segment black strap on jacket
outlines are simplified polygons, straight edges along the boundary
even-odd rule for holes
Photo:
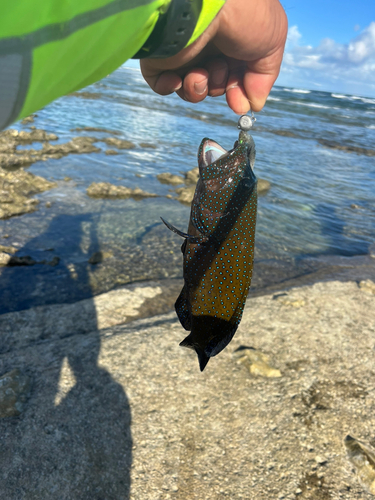
[[[202,7],[202,0],[171,0],[168,10],[160,16],[151,34],[143,46],[131,59],[154,58],[165,58],[173,56],[182,50],[186,45],[190,39],[196,26]]]

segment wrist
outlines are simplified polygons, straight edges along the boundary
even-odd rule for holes
[[[141,49],[133,57],[133,59],[154,58],[159,59],[170,58],[177,54],[194,43],[205,32],[224,4],[226,0],[171,0],[166,11],[160,15],[158,20],[151,34]]]

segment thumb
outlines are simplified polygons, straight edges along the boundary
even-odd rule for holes
[[[226,90],[226,98],[229,106],[236,114],[245,114],[250,110],[258,112],[264,107],[266,100],[279,74],[283,51],[282,48],[269,56],[240,65],[239,61],[230,61],[229,67],[230,67]]]
[[[246,95],[253,111],[260,111],[263,107],[270,92],[279,74],[282,60],[283,48],[276,51],[271,55],[257,61],[248,64],[247,67],[248,68],[244,75],[243,84]]]

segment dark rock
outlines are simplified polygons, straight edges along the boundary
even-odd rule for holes
[[[99,263],[103,262],[103,260],[109,258],[113,256],[113,253],[111,252],[107,252],[99,251],[92,254],[88,261],[90,264],[95,265]]]
[[[119,152],[113,149],[109,149],[105,151],[105,154],[108,155],[118,155],[119,153]]]
[[[11,258],[11,254],[10,256],[8,253],[1,251],[0,252],[0,266],[7,266]]]
[[[150,197],[157,197],[158,195],[150,193],[144,191],[139,188],[129,188],[125,186],[117,186],[109,183],[103,182],[93,183],[87,188],[87,195],[93,198],[110,199],[124,199],[132,197],[132,198],[139,199]]]
[[[175,190],[178,196],[177,199],[180,203],[186,204],[190,204],[192,201],[194,196],[195,190],[195,186],[187,186],[189,187],[184,187],[178,188]]]
[[[79,98],[88,99],[100,99],[102,98],[102,94],[98,93],[84,91],[82,92],[74,92],[68,95],[70,96],[79,97]]]
[[[7,141],[12,141],[17,144],[37,142],[43,142],[53,140],[57,140],[58,136],[54,134],[50,134],[43,130],[34,128],[30,132],[26,131],[18,131],[14,129],[9,129],[4,131],[0,133],[0,142],[3,143]]]
[[[375,295],[375,282],[369,279],[365,279],[367,280],[361,280],[359,283],[359,288],[368,293]]]
[[[180,176],[168,173],[161,173],[156,176],[160,183],[167,184],[176,185],[184,183],[184,178]]]
[[[13,254],[17,252],[18,249],[17,248],[12,246],[8,246],[0,245],[0,250],[1,252],[5,252],[9,254]]]
[[[12,172],[0,168],[0,219],[5,219],[14,216],[35,211],[39,202],[35,199],[29,197],[33,195],[56,187],[56,184],[45,179],[25,171],[22,169]]]
[[[22,155],[14,154],[0,154],[0,167],[7,169],[16,169],[25,166],[30,166],[34,161],[38,161],[33,157],[32,153],[27,155],[28,154]]]
[[[273,134],[285,137],[296,138],[297,138],[301,137],[293,132],[286,130],[269,130],[269,132],[273,133]]]
[[[249,371],[251,375],[269,378],[276,378],[281,377],[281,373],[279,369],[272,367],[269,363],[269,357],[260,351],[250,347],[245,346],[241,346],[233,352],[233,356],[237,363],[245,366]]]
[[[120,149],[131,149],[135,148],[135,144],[129,141],[112,137],[108,138],[103,139],[103,143],[104,141],[108,146],[112,146],[117,148]]]
[[[368,156],[370,157],[375,156],[375,150],[359,147],[353,145],[347,144],[343,145],[334,141],[323,139],[318,139],[318,143],[328,148],[333,149],[339,150],[347,152],[353,152],[357,154],[362,155]]]
[[[21,122],[24,126],[25,125],[31,123],[35,122],[34,121],[34,117],[35,118],[38,116],[35,114],[33,114],[29,116],[24,118]]]
[[[270,182],[264,179],[258,179],[257,186],[257,191],[259,195],[262,195],[267,193],[271,187],[271,186]]]
[[[199,176],[199,169],[200,168],[196,167],[183,174],[185,175],[185,180],[186,184],[196,184],[198,180]]]
[[[0,418],[18,416],[22,411],[28,395],[30,387],[30,383],[28,377],[22,375],[18,369],[14,369],[0,377]]]
[[[83,154],[95,152],[99,152],[102,150],[92,144],[98,140],[91,137],[81,136],[83,137],[76,137],[67,143],[54,145],[49,144],[48,142],[43,144],[43,148],[40,153],[43,155],[59,155],[64,156],[70,154]]]
[[[45,131],[41,129],[33,129],[31,132],[23,131],[18,132],[17,140],[21,143],[43,142],[48,141],[55,140],[59,139],[57,135],[52,133],[48,133]]]
[[[121,132],[98,127],[93,127],[87,126],[85,127],[78,127],[71,130],[74,131],[78,131],[97,132],[101,132],[115,135],[119,135],[122,133]]]
[[[0,167],[8,169],[16,169],[22,166],[27,166],[37,161],[44,161],[48,159],[58,159],[69,154],[83,154],[97,152],[102,150],[92,144],[98,140],[92,137],[76,137],[67,143],[51,145],[48,141],[53,141],[59,138],[54,134],[50,134],[43,130],[35,128],[29,132],[10,129],[0,133]],[[34,143],[32,142],[43,142],[43,149],[18,149],[18,145]]]
[[[143,142],[139,144],[140,146],[140,147],[152,149],[156,149],[157,147],[156,145],[149,143],[143,143]]]
[[[194,196],[196,184],[199,178],[199,170],[200,169],[196,168],[189,171],[185,174],[185,180],[186,186],[175,189],[176,194],[178,195],[177,200],[184,204],[190,204],[192,201]],[[262,179],[258,179],[257,189],[260,196],[267,193],[271,186],[270,182],[266,180]],[[178,176],[174,176],[171,174],[159,174],[157,177],[160,182],[162,182],[159,176],[167,176],[180,178]]]
[[[12,256],[9,261],[7,265],[10,266],[31,266],[37,264],[37,262],[29,256]]]
[[[56,257],[53,257],[51,261],[46,262],[46,264],[52,267],[54,267],[58,265],[60,261],[60,258],[58,256],[54,256]]]
[[[348,458],[350,462],[354,467],[362,484],[371,494],[375,495],[375,448],[369,444],[358,440],[349,435],[347,435],[344,442]]]

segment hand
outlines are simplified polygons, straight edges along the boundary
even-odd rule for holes
[[[205,32],[192,44],[171,58],[163,59],[142,59],[141,70],[146,81],[155,92],[162,95],[167,95],[175,92],[183,99],[193,103],[200,102],[208,96],[216,97],[226,93],[227,104],[236,114],[245,114],[250,110],[257,111],[261,110],[279,73],[287,34],[287,18],[279,0],[227,0],[224,6]]]

